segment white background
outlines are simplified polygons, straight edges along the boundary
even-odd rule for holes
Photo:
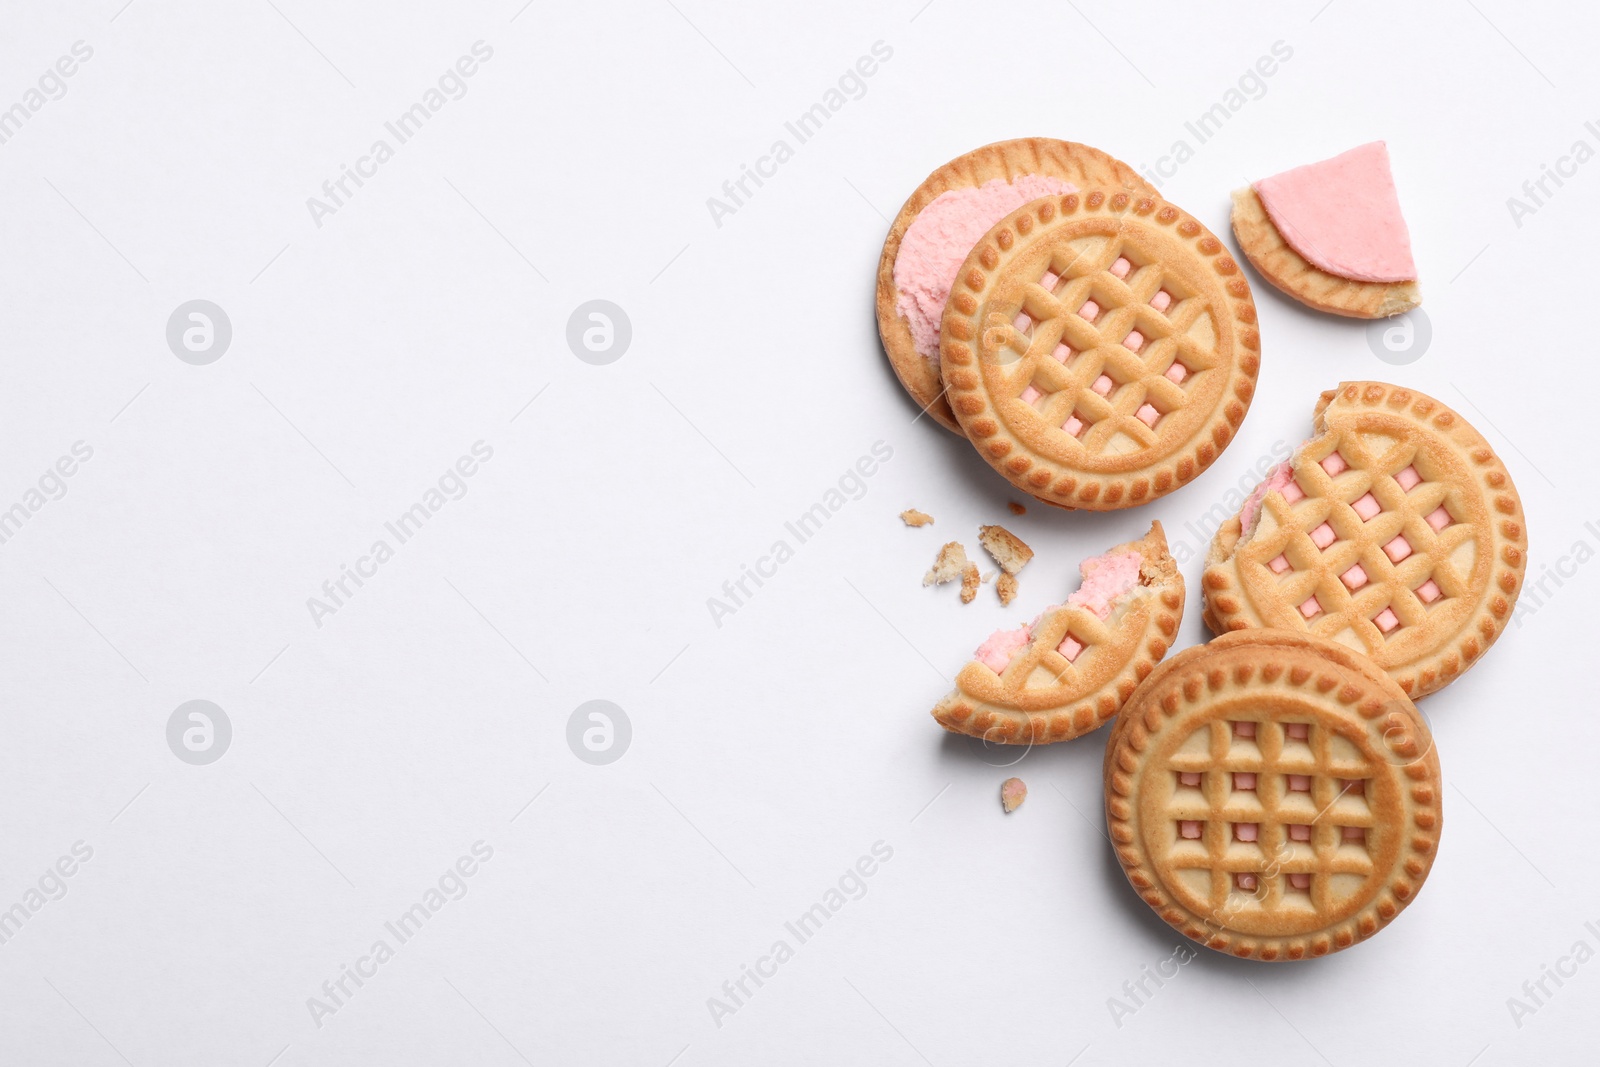
[[[1592,8],[1571,4],[1294,2],[1229,5],[920,3],[767,5],[655,0],[627,4],[190,2],[7,4],[0,55],[2,109],[81,39],[94,55],[0,150],[0,509],[12,505],[80,439],[94,454],[0,551],[0,910],[81,839],[94,855],[0,950],[0,1062],[21,1064],[850,1063],[1522,1063],[1590,1060],[1600,963],[1587,963],[1518,1027],[1506,1002],[1598,925],[1592,671],[1593,438],[1596,162],[1516,224],[1505,202],[1598,121]],[[1015,767],[938,729],[927,713],[978,640],[1070,591],[1078,560],[1163,520],[1174,543],[1277,443],[1302,439],[1318,391],[1361,377],[1400,381],[1456,406],[1502,451],[1526,502],[1534,579],[1565,556],[1567,573],[1470,674],[1426,702],[1448,782],[1442,852],[1418,902],[1377,939],[1320,962],[1268,967],[1204,953],[1118,1026],[1107,1002],[1181,941],[1130,892],[1100,831],[1103,733],[1029,754]],[[964,443],[915,413],[879,350],[870,298],[885,221],[929,170],[980,143],[1027,134],[1082,140],[1145,167],[1185,138],[1196,151],[1162,191],[1225,236],[1230,188],[1376,138],[1388,140],[1422,276],[1432,345],[1404,367],[1378,360],[1361,325],[1302,311],[1253,276],[1265,347],[1259,393],[1238,440],[1198,482],[1146,508],[1101,516],[1004,509],[1013,495]],[[1012,608],[918,585],[939,544],[1000,520],[1037,549]],[[337,212],[315,225],[305,204],[480,39],[494,58]],[[480,439],[494,458],[338,612],[315,625],[306,604]],[[480,839],[495,850],[468,887],[319,1027],[307,1004]],[[719,627],[706,605],[879,440],[894,454],[818,535]],[[894,854],[839,913],[719,1026],[706,1005],[879,840]],[[199,297],[226,309],[234,340],[209,367],[181,363],[164,341],[172,310]],[[217,702],[235,731],[223,759],[191,767],[167,748],[167,717],[191,698]],[[581,363],[564,341],[568,315],[595,297],[626,309],[634,339],[612,365]],[[622,759],[591,767],[567,747],[567,718],[591,698],[623,707],[634,734]],[[894,54],[817,136],[798,147],[784,129],[880,39]],[[1281,39],[1293,55],[1207,144],[1184,130]],[[796,154],[719,227],[705,202],[782,136]],[[1025,807],[1003,817],[997,787],[1012,772],[1031,786]],[[1202,640],[1195,556],[1182,645]],[[909,505],[938,517],[921,531],[894,518]]]

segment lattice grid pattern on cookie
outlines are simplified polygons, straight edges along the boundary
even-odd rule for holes
[[[1015,396],[1032,406],[1042,419],[1082,444],[1088,452],[1121,454],[1151,448],[1158,439],[1162,419],[1184,406],[1196,376],[1219,366],[1208,302],[1165,275],[1157,256],[1141,248],[1136,236],[1090,238],[1056,253],[1038,282],[1025,286],[1022,308],[1011,323],[1009,343],[1000,350]]]
[[[1014,699],[1022,690],[1076,685],[1083,658],[1096,646],[1104,646],[1114,641],[1117,631],[1115,623],[1100,619],[1094,612],[1078,606],[1064,606],[1040,619],[1029,643],[1011,659],[1001,677],[1005,694]]]
[[[1172,778],[1165,811],[1168,829],[1167,863],[1213,913],[1241,906],[1323,913],[1341,904],[1343,895],[1331,883],[1336,875],[1365,880],[1374,871],[1368,840],[1375,822],[1368,800],[1374,781],[1373,764],[1357,755],[1336,753],[1332,733],[1322,724],[1237,718],[1209,721],[1173,754],[1163,771]],[[1184,876],[1190,871],[1205,874],[1205,879]],[[1160,830],[1152,835],[1159,848]]]
[[[1285,603],[1295,606],[1294,617],[1311,632],[1373,655],[1412,626],[1426,622],[1429,611],[1451,597],[1471,595],[1470,574],[1477,552],[1475,525],[1457,520],[1449,509],[1450,483],[1425,478],[1416,465],[1419,449],[1400,441],[1381,451],[1367,441],[1395,441],[1393,437],[1351,431],[1318,438],[1304,451],[1292,484],[1263,502],[1276,520],[1276,528],[1258,531],[1235,552],[1243,576],[1260,567]]]

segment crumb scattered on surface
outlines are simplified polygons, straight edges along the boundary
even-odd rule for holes
[[[1008,503],[1008,507],[1012,514],[1019,516],[1025,515],[1027,510],[1025,506],[1018,502],[1012,501]]]
[[[960,598],[963,603],[971,603],[975,598],[980,584],[979,573],[976,564],[968,562],[962,572]]]
[[[979,542],[1006,574],[1014,576],[1033,558],[1033,550],[1018,537],[999,525],[980,526]]]
[[[997,591],[1002,605],[1009,605],[1016,596],[1018,585],[1015,575],[1003,572],[999,576],[997,582]]]
[[[910,508],[900,513],[900,517],[908,527],[920,527],[935,523],[933,517],[914,508]]]
[[[1026,785],[1020,778],[1012,777],[1003,782],[1001,788],[1001,801],[1004,812],[1008,814],[1018,809],[1026,799],[1027,791]]]
[[[964,547],[958,542],[950,542],[941,547],[933,566],[924,577],[922,582],[924,586],[947,583],[960,577],[968,562]]]
[[[981,582],[986,584],[992,580],[997,572],[990,571],[982,574],[981,578]]]

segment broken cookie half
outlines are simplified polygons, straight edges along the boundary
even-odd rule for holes
[[[1067,740],[1092,731],[1110,719],[1166,653],[1175,638],[1184,605],[1184,584],[1158,522],[1143,539],[1121,545],[1081,563],[1082,586],[1063,603],[1047,608],[1031,624],[991,634],[956,678],[956,688],[933,709],[933,716],[945,729],[1001,743],[1028,744]]]

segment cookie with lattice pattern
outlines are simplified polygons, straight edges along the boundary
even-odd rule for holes
[[[1222,953],[1267,961],[1304,959],[1338,951],[1377,933],[1415,899],[1432,866],[1442,825],[1440,767],[1427,724],[1401,688],[1369,660],[1347,648],[1306,634],[1275,629],[1227,634],[1161,663],[1125,705],[1109,737],[1104,767],[1107,823],[1114,850],[1132,887],[1157,914],[1186,936]]]
[[[945,309],[941,333],[941,367],[952,409],[978,452],[1015,486],[1057,506],[1095,510],[1119,509],[1151,501],[1187,483],[1214,462],[1233,439],[1254,394],[1261,342],[1249,283],[1217,238],[1196,220],[1161,199],[1113,188],[1091,188],[1026,204],[993,228],[968,257]]]
[[[971,190],[995,180],[1010,182],[1027,175],[1054,179],[1076,188],[1091,186],[1112,187],[1153,195],[1154,191],[1132,167],[1098,149],[1085,145],[1048,138],[1023,138],[990,144],[962,155],[935,170],[912,193],[893,220],[883,246],[876,281],[876,314],[882,346],[900,382],[920,407],[941,424],[956,433],[962,432],[945,398],[935,339],[925,352],[918,350],[895,277],[895,265],[908,229],[924,209],[943,194]]]
[[[1205,620],[1215,633],[1268,626],[1316,634],[1366,654],[1415,698],[1438,690],[1471,666],[1499,637],[1513,612],[1526,567],[1527,536],[1520,498],[1508,470],[1483,437],[1459,414],[1420,392],[1378,382],[1350,382],[1322,395],[1315,410],[1314,434],[1217,533],[1209,552],[1203,582]]]
[[[956,676],[955,689],[933,709],[933,717],[948,730],[1000,743],[1033,744],[1071,739],[1096,729],[1111,718],[1172,646],[1182,614],[1186,589],[1158,522],[1143,539],[1118,546],[1084,564],[1085,587],[1062,604],[1049,608],[1016,636],[1020,642],[1010,653],[1009,662],[970,661]],[[1089,594],[1097,562],[1125,559],[1136,553],[1126,590],[1111,586],[1112,600]]]

